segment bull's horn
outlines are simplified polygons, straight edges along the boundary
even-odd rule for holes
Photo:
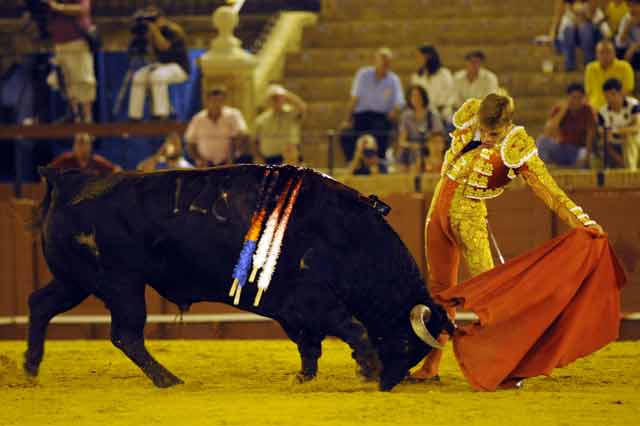
[[[418,337],[425,343],[433,348],[441,350],[443,349],[443,345],[439,344],[427,329],[426,325],[431,315],[431,311],[426,305],[417,305],[410,311],[410,322],[413,330]]]

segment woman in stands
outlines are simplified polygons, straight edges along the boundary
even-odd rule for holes
[[[453,76],[450,70],[442,65],[439,54],[435,47],[430,45],[423,45],[417,48],[417,57],[420,64],[418,71],[411,76],[411,84],[420,86],[424,88],[428,94],[431,106],[448,124],[451,119],[452,109],[455,102],[455,90]]]
[[[591,285],[588,274],[601,267],[605,268],[599,282],[616,283],[616,291],[624,280],[615,260],[603,266],[602,256],[607,254],[600,244],[608,245],[602,228],[566,195],[557,185],[538,156],[535,143],[524,128],[513,124],[514,102],[509,96],[490,94],[482,100],[470,99],[453,115],[454,133],[451,147],[446,153],[440,179],[427,216],[425,228],[429,286],[432,295],[447,307],[452,318],[457,304],[472,310],[480,316],[480,323],[466,336],[456,336],[453,341],[456,354],[464,373],[475,387],[490,390],[513,379],[546,373],[566,360],[573,361],[577,352],[581,356],[610,341],[611,333],[596,337],[580,336],[584,345],[576,344],[570,348],[555,346],[546,353],[560,358],[538,360],[532,365],[525,362],[536,358],[534,348],[546,344],[540,336],[550,332],[547,328],[553,322],[559,333],[574,332],[575,318],[565,318],[562,324],[554,323],[575,301],[557,293],[575,286]],[[571,228],[589,228],[585,231],[571,233],[571,238],[559,237],[548,244],[495,269],[490,247],[485,200],[500,196],[509,181],[522,177],[538,196]],[[421,369],[411,377],[418,380],[438,379],[439,367],[442,351],[434,350],[427,357]],[[460,255],[465,259],[471,276],[479,276],[456,287]],[[605,313],[606,331],[615,329],[615,311]],[[603,315],[601,306],[592,307],[588,304],[583,307]],[[441,334],[439,340],[443,345],[449,337]],[[610,310],[619,309],[619,304],[611,303]],[[615,300],[615,292],[606,291],[608,296]],[[523,365],[530,369],[523,371],[515,367]]]

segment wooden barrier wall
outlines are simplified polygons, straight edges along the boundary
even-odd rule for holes
[[[2,194],[7,191],[0,191],[0,316],[27,315],[27,298],[30,292],[45,285],[51,279],[41,252],[39,237],[25,226],[25,220],[32,212],[36,202],[29,200],[3,200]],[[640,211],[640,190],[620,190],[584,190],[570,191],[569,195],[605,228],[627,274],[628,282],[623,292],[622,304],[624,312],[640,312],[640,221],[637,216]],[[490,222],[503,253],[507,259],[517,256],[566,231],[565,225],[529,190],[525,188],[508,191],[502,196],[488,203]],[[432,194],[405,193],[401,194],[389,194],[381,198],[393,208],[387,219],[403,240],[415,258],[424,274],[425,270],[423,224]],[[224,335],[223,329],[214,330],[208,325],[189,326],[178,329],[163,325],[153,325],[147,332],[155,336],[192,337],[205,335],[209,337]],[[149,289],[147,293],[147,306],[150,314],[177,314],[177,308]],[[87,315],[108,314],[101,302],[91,297],[69,313]],[[192,313],[219,313],[238,312],[234,308],[221,304],[204,303],[192,306]],[[81,336],[108,336],[108,328],[84,332]],[[265,336],[282,335],[277,327],[264,330]],[[39,185],[34,185],[28,192],[38,197]],[[70,336],[78,337],[78,331],[74,329]],[[461,279],[466,278],[466,271],[462,270]]]

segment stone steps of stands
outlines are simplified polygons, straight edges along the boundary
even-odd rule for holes
[[[401,46],[416,45],[426,40],[435,45],[472,44],[492,45],[497,46],[507,43],[529,43],[535,36],[549,32],[550,17],[519,17],[481,18],[431,18],[414,19],[344,22],[322,20],[314,27],[308,28],[304,33],[304,47],[330,47],[343,48],[347,46],[354,48],[358,47]]]
[[[347,111],[347,101],[318,101],[318,102],[308,102],[308,113],[303,125],[303,131],[309,133],[317,134],[322,133],[327,129],[336,129],[345,118]],[[524,123],[533,123],[545,119],[553,105],[558,101],[559,96],[538,96],[530,97],[527,96],[516,98],[516,121]]]
[[[509,14],[509,11],[517,11],[517,15],[530,17],[535,16],[550,16],[553,12],[553,0],[539,0],[535,2],[519,0],[382,0],[325,0],[324,4],[323,17],[329,20],[376,20],[383,16],[389,19],[410,19],[419,16],[442,17],[462,17],[466,16],[481,17],[502,17]]]
[[[452,70],[464,68],[464,55],[473,50],[482,50],[487,57],[486,66],[499,73],[506,71],[536,71],[541,70],[542,61],[550,59],[559,67],[562,58],[554,54],[549,47],[537,46],[530,43],[523,43],[500,46],[484,46],[480,44],[447,45],[437,46],[443,64]],[[331,76],[353,75],[360,66],[371,63],[375,48],[345,48],[309,48],[300,53],[290,54],[287,59],[286,68],[287,75],[292,77]],[[398,73],[412,73],[416,68],[416,46],[399,46],[393,49],[394,58],[393,63],[393,69]],[[325,66],[332,63],[331,67]]]
[[[524,97],[538,97],[553,96],[563,92],[569,83],[582,81],[582,75],[578,73],[558,73],[548,74],[537,72],[504,72],[498,74],[501,86],[517,99]],[[288,88],[304,97],[308,102],[333,101],[347,101],[350,96],[350,90],[354,75],[338,77],[291,77],[286,80]],[[410,73],[398,74],[403,82],[403,88],[407,88],[410,81]]]

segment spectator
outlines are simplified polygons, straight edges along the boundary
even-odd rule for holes
[[[300,161],[300,125],[307,108],[306,103],[298,96],[279,85],[271,85],[267,91],[267,95],[269,106],[264,112],[257,117],[255,127],[255,138],[256,150],[260,159],[268,164],[281,164],[286,159],[296,164]]]
[[[442,118],[450,123],[455,101],[455,94],[453,77],[451,71],[442,65],[440,57],[435,47],[428,45],[423,45],[418,48],[418,52],[417,56],[420,63],[420,67],[417,72],[411,76],[411,85],[421,85],[427,92],[431,101],[431,108],[439,113]]]
[[[588,166],[590,163],[596,129],[595,111],[586,101],[585,91],[583,85],[579,83],[573,83],[568,86],[566,91],[567,95],[566,99],[558,103],[552,110],[550,116],[545,125],[544,135],[538,139],[537,143],[540,157],[543,161],[561,166],[573,167],[584,164]]]
[[[142,171],[149,172],[154,170],[173,169],[186,169],[193,168],[193,165],[186,160],[183,154],[182,141],[179,134],[175,132],[173,132],[168,135],[163,144],[156,153],[139,164],[137,168]]]
[[[622,82],[625,94],[633,92],[635,82],[633,70],[627,61],[616,59],[614,45],[609,41],[605,40],[598,43],[597,48],[597,60],[588,64],[585,71],[585,89],[590,104],[597,112],[606,102],[602,88],[605,81],[612,78],[616,78]]]
[[[399,170],[403,172],[408,172],[410,167],[415,166],[424,150],[424,143],[432,132],[444,132],[442,120],[437,112],[430,110],[430,100],[426,90],[421,85],[412,85],[407,94],[408,108],[403,111],[400,119],[398,145],[398,156]]]
[[[609,79],[604,83],[603,88],[607,104],[599,110],[598,119],[598,126],[604,140],[607,151],[607,157],[611,160],[606,162],[605,166],[623,166],[633,171],[637,170],[638,166],[640,149],[640,104],[636,99],[625,95],[622,84],[618,79]]]
[[[152,109],[154,117],[160,119],[167,119],[171,113],[171,107],[169,99],[169,85],[183,82],[187,80],[190,72],[190,65],[186,43],[186,36],[182,28],[176,23],[170,20],[164,15],[163,11],[155,6],[149,6],[146,15],[157,16],[156,21],[147,23],[148,29],[148,37],[156,57],[156,61],[141,68],[134,73],[132,81],[129,105],[129,117],[135,120],[143,119],[144,105],[147,88],[151,88],[152,98]]]
[[[631,63],[632,67],[636,70],[640,70],[640,0],[628,0],[629,11],[622,19],[619,26],[619,30],[615,41],[618,49],[624,53],[624,59]]]
[[[613,34],[618,34],[621,22],[623,18],[629,11],[629,9],[626,0],[611,0],[606,2],[605,13],[609,26]]]
[[[356,149],[354,157],[349,167],[349,174],[354,175],[372,175],[387,174],[388,170],[386,164],[378,155],[379,149],[378,145],[374,137],[369,134],[365,134],[358,139],[356,143]]]
[[[71,152],[63,153],[52,161],[49,166],[54,168],[65,169],[77,169],[101,175],[116,172],[122,169],[118,166],[113,164],[103,157],[92,152],[92,137],[86,133],[80,133],[75,135],[73,147]]]
[[[498,77],[492,72],[483,67],[484,62],[486,58],[482,51],[471,51],[465,57],[466,63],[465,70],[461,70],[455,73],[454,79],[457,96],[456,106],[460,106],[468,99],[473,98],[482,99],[490,93],[496,92],[499,87]]]
[[[423,170],[427,173],[440,173],[444,160],[444,155],[447,148],[447,139],[444,132],[434,132],[428,137],[427,144],[427,151],[423,161]]]
[[[55,55],[54,62],[59,68],[61,72],[62,82],[54,70],[47,78],[48,85],[63,91],[77,121],[92,122],[92,106],[96,96],[96,83],[93,56],[85,37],[92,24],[91,19],[91,0],[68,0],[63,3],[59,1],[49,1],[50,10],[49,25],[49,32],[51,33]]]
[[[230,164],[234,162],[237,147],[241,144],[245,144],[248,139],[246,123],[242,114],[239,110],[225,105],[226,97],[226,87],[216,87],[209,91],[206,97],[206,108],[195,115],[189,124],[185,133],[185,138],[187,142],[187,150],[190,156],[194,160],[197,167],[216,166]]]
[[[400,79],[391,69],[392,51],[385,47],[378,49],[375,55],[375,66],[367,66],[358,70],[353,82],[351,92],[351,99],[348,109],[348,117],[342,125],[343,129],[351,128],[351,134],[342,137],[342,144],[346,159],[349,161],[354,157],[355,139],[366,132],[372,134],[377,140],[379,157],[384,158],[388,145],[389,136],[400,111],[405,103],[404,96]]]
[[[576,67],[576,48],[580,47],[583,51],[585,65],[595,59],[595,47],[598,40],[603,34],[598,30],[598,24],[604,21],[604,14],[597,6],[597,0],[556,0],[555,12],[552,25],[551,34],[559,50],[563,53],[565,61],[565,71],[574,71]],[[607,24],[604,36],[608,37],[611,33]]]

